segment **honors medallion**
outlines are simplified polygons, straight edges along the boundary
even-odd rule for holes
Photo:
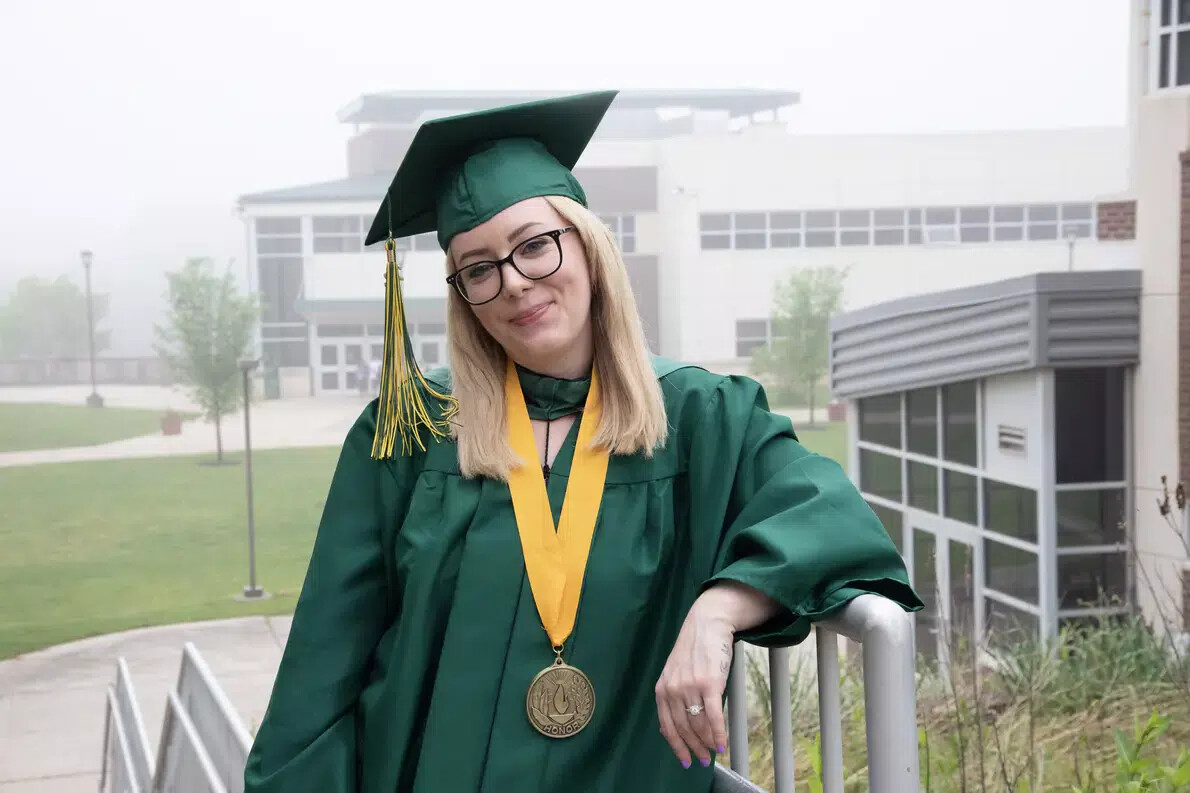
[[[577,668],[566,664],[559,659],[556,663],[539,672],[530,685],[526,701],[528,717],[534,728],[547,737],[556,738],[572,737],[583,729],[590,721],[594,712],[595,698],[593,687],[586,675]]]

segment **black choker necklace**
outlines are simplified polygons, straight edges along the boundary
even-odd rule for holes
[[[545,424],[545,446],[543,458],[542,472],[544,480],[548,485],[550,474],[550,467],[548,462],[549,456],[549,438],[550,428],[552,421],[547,420]]]

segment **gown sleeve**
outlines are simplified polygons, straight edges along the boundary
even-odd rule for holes
[[[412,485],[400,473],[408,458],[380,461],[371,459],[376,403],[364,410],[346,437],[329,490],[305,578],[266,712],[245,765],[244,793],[354,793],[358,790],[355,705],[365,684],[371,657],[388,624],[390,601],[381,529],[396,518],[402,487]]]
[[[885,529],[838,463],[802,447],[787,416],[770,413],[762,387],[748,377],[725,376],[712,395],[691,447],[690,467],[695,490],[721,520],[722,531],[712,573],[703,588],[722,580],[737,581],[764,592],[782,607],[777,615],[764,624],[736,635],[739,639],[764,647],[793,645],[805,640],[812,622],[824,619],[862,593],[873,593],[891,599],[908,611],[918,611],[924,606],[910,585],[904,561]]]

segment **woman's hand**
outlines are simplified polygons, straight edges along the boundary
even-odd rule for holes
[[[724,582],[710,587],[695,601],[687,615],[655,689],[661,731],[684,768],[691,766],[691,753],[705,766],[709,766],[713,753],[724,753],[727,737],[722,702],[731,665],[735,632],[759,625],[775,613],[777,604],[761,592],[739,584]],[[698,710],[694,715],[688,711],[692,707]]]

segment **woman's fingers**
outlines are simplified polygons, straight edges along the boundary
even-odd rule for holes
[[[679,735],[685,744],[704,766],[710,765],[710,751],[704,742],[700,739],[691,723],[692,719],[704,719],[704,714],[693,717],[688,714],[685,695],[672,690],[668,699],[670,714]]]
[[[677,758],[687,769],[691,764],[691,756],[687,746],[680,736],[671,716],[668,698],[659,683],[656,699],[661,732]]]

